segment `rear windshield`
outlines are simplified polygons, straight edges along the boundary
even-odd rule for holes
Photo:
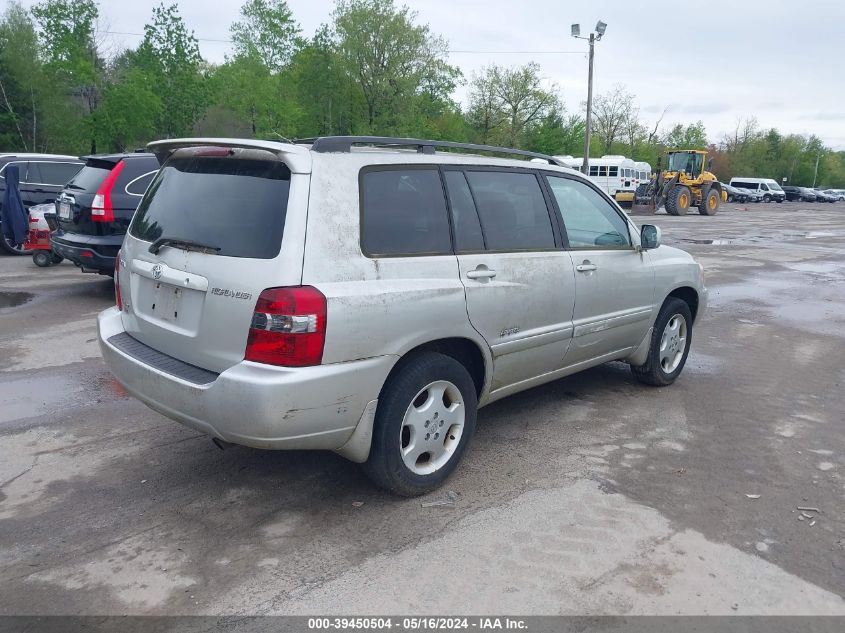
[[[276,257],[280,250],[286,214],[291,175],[289,169],[281,162],[228,157],[187,157],[171,159],[160,170],[140,204],[128,232],[138,239],[151,242],[163,237],[184,240],[218,249],[216,253],[222,256],[268,259]]]
[[[78,190],[92,193],[96,192],[105,178],[111,170],[103,167],[86,165],[69,181],[66,187],[70,189]]]

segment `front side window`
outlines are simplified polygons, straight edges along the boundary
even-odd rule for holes
[[[368,255],[395,255],[446,254],[452,251],[450,232],[445,199],[439,173],[435,168],[420,169],[391,169],[368,171],[363,174],[361,191],[362,199],[361,242],[363,252]]]
[[[631,245],[627,222],[622,218],[612,205],[597,192],[586,184],[576,180],[552,176],[548,176],[548,181],[562,216],[570,247],[574,249],[591,248],[611,249],[616,248],[629,248]]]
[[[487,249],[500,251],[519,250],[543,250],[555,248],[554,234],[545,199],[536,176],[532,173],[489,171],[467,171],[466,176],[474,197],[482,227]]]

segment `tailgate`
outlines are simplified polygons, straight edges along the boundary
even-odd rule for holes
[[[211,371],[220,372],[243,360],[249,328],[258,296],[265,288],[300,284],[309,174],[292,174],[282,159],[266,150],[195,148],[176,151],[153,180],[134,218],[121,251],[120,282],[124,302],[123,323],[127,332],[139,341],[170,356]]]

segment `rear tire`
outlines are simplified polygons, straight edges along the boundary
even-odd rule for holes
[[[41,267],[47,267],[51,266],[53,262],[50,252],[45,250],[35,250],[32,255],[32,259],[36,266]]]
[[[637,380],[645,384],[656,386],[666,386],[672,384],[680,374],[687,359],[692,339],[692,318],[690,308],[686,302],[676,297],[670,297],[664,303],[655,322],[646,363],[640,366],[631,366],[632,373]]]
[[[700,214],[710,216],[715,215],[719,210],[721,199],[721,195],[719,190],[711,188],[707,193],[698,208]]]
[[[363,467],[364,472],[378,486],[394,494],[405,496],[421,495],[440,487],[455,469],[474,433],[477,413],[477,396],[474,381],[465,367],[451,357],[433,352],[423,352],[403,360],[385,384],[380,395],[375,417],[370,455]]]
[[[31,250],[11,244],[0,230],[0,249],[4,250],[8,253],[12,255],[25,255],[33,253]]]
[[[684,185],[677,185],[672,190],[667,197],[665,206],[668,213],[672,215],[686,215],[691,205],[692,197],[690,189]]]

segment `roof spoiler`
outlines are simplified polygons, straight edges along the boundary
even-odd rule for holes
[[[155,141],[148,144],[147,149],[155,155],[160,165],[163,165],[173,152],[179,149],[197,147],[220,147],[257,150],[267,151],[277,156],[286,163],[293,173],[310,173],[311,165],[311,155],[305,147],[268,141],[245,139],[221,138],[180,138]]]

